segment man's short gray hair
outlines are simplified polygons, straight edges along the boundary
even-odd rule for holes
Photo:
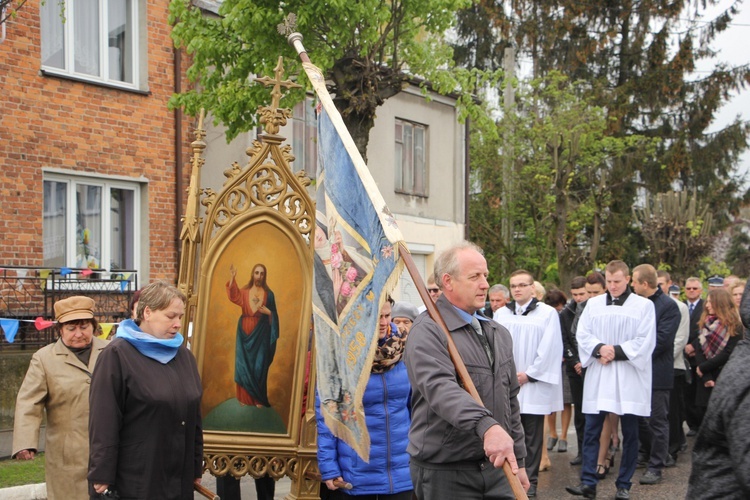
[[[501,284],[496,284],[491,287],[490,287],[488,291],[488,295],[500,293],[502,293],[505,298],[509,300],[510,294],[509,289],[505,286]]]
[[[457,255],[462,250],[476,250],[480,255],[484,255],[483,250],[477,245],[471,242],[465,240],[450,247],[441,253],[436,260],[434,267],[434,277],[436,285],[442,290],[442,275],[447,274],[454,276],[459,272],[459,265]]]

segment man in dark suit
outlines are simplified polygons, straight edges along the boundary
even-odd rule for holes
[[[703,311],[704,302],[701,297],[703,289],[700,278],[695,277],[691,277],[686,280],[685,288],[686,302],[690,316],[688,345],[696,339],[700,333],[698,323]],[[695,436],[701,423],[703,415],[703,408],[695,405],[695,386],[697,379],[695,371],[695,360],[694,356],[688,357],[691,367],[692,378],[693,382],[685,386],[684,400],[685,404],[686,421],[690,429],[687,434],[689,436]]]

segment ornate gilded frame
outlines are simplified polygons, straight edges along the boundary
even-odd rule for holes
[[[204,403],[219,393],[226,397],[226,372],[232,371],[225,358],[233,346],[227,340],[226,315],[236,319],[240,311],[232,304],[220,304],[228,261],[246,275],[257,259],[266,259],[268,286],[278,297],[280,334],[271,368],[267,379],[283,378],[278,389],[281,410],[269,405],[284,425],[284,432],[204,428],[204,454],[207,470],[217,476],[231,475],[238,478],[248,474],[256,478],[267,474],[276,479],[288,474],[293,480],[290,498],[318,498],[314,408],[303,408],[303,398],[314,401],[314,363],[305,363],[315,358],[310,340],[312,296],[312,240],[315,206],[306,189],[311,181],[302,173],[294,176],[290,165],[294,160],[291,149],[277,133],[291,115],[291,110],[278,107],[282,89],[297,85],[282,79],[283,69],[280,57],[274,79],[264,78],[256,80],[273,87],[271,105],[258,109],[266,132],[246,152],[250,161],[243,167],[235,163],[223,173],[227,179],[220,191],[198,188],[205,147],[202,114],[194,142],[191,178],[182,232],[182,259],[178,284],[188,298],[186,324],[192,324],[191,347],[204,383]],[[235,405],[228,412],[235,411],[223,421],[238,422],[236,415],[253,415],[254,409]],[[201,219],[198,202],[206,207],[205,220]],[[204,406],[204,418],[214,409],[220,406]],[[284,316],[292,319],[293,324],[285,324]],[[284,365],[275,372],[273,363]]]

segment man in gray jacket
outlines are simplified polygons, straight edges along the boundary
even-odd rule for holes
[[[524,465],[526,452],[517,396],[519,391],[510,335],[506,329],[478,313],[484,306],[488,285],[488,269],[482,250],[472,243],[463,242],[445,251],[436,261],[434,274],[436,283],[443,293],[436,303],[485,407],[476,402],[460,384],[447,348],[447,337],[439,326],[424,312],[414,322],[406,347],[405,360],[412,388],[412,418],[407,451],[411,457],[411,474],[416,496],[421,499],[461,498],[512,499],[514,495],[501,469],[506,459],[526,490],[529,484]]]

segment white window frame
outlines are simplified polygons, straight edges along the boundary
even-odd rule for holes
[[[101,187],[101,197],[102,223],[101,232],[102,236],[100,258],[100,268],[116,275],[120,270],[110,269],[112,247],[110,238],[111,230],[111,189],[129,190],[133,192],[133,270],[140,272],[141,264],[141,224],[141,194],[142,184],[138,182],[132,182],[100,176],[84,176],[45,172],[42,181],[52,181],[67,184],[66,195],[66,219],[65,223],[66,233],[66,259],[65,266],[75,268],[77,263],[76,232],[76,188],[78,184]]]
[[[132,59],[132,83],[109,78],[109,53],[108,0],[99,0],[99,76],[75,72],[75,46],[74,37],[76,28],[73,13],[75,0],[47,0],[54,6],[59,9],[63,22],[64,68],[60,68],[44,65],[44,61],[40,60],[42,69],[45,74],[64,76],[72,78],[130,90],[145,90],[145,86],[141,81],[141,64],[145,58],[141,44],[141,27],[144,17],[141,11],[145,5],[139,0],[131,0],[131,17],[133,21],[131,47]],[[44,21],[41,21],[40,36],[43,40],[45,36]]]
[[[426,198],[429,197],[429,126],[406,119],[396,118],[394,125],[394,178],[395,192],[397,193]],[[412,175],[411,179],[405,179],[403,169],[404,161],[405,157],[404,150],[406,146],[403,139],[405,126],[413,129],[421,129],[423,132],[423,187],[421,191],[416,188],[415,178],[416,169],[414,163],[415,154],[417,147],[414,140],[416,134],[412,133]],[[401,145],[401,158],[396,157],[398,156],[396,145]],[[399,137],[395,132],[400,125],[403,134]]]

